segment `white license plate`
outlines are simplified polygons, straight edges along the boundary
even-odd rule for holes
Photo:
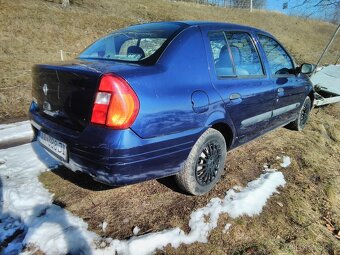
[[[48,149],[55,154],[60,157],[65,161],[67,161],[67,145],[64,143],[40,131],[37,138],[38,138],[38,141],[42,144]]]

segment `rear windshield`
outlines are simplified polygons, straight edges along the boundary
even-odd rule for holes
[[[80,54],[79,58],[93,59],[112,60],[128,62],[134,62],[143,64],[154,64],[157,60],[164,49],[167,45],[179,32],[183,30],[186,25],[179,23],[151,23],[149,24],[135,25],[112,33],[100,39],[91,45]]]

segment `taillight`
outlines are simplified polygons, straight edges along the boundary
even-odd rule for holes
[[[137,96],[133,90],[127,82],[122,78],[116,75],[112,74],[108,74],[103,76],[102,76],[95,100],[92,113],[91,122],[97,124],[102,124],[111,127],[115,129],[125,129],[130,127],[133,123],[136,118],[139,111],[139,101]]]

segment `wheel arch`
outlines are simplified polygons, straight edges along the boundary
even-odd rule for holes
[[[229,112],[221,111],[214,111],[208,118],[205,124],[206,127],[209,127],[215,129],[220,132],[221,132],[225,139],[227,147],[227,149],[231,148],[233,144],[236,137],[236,131],[232,121],[228,113]]]
[[[224,122],[217,122],[213,124],[212,123],[211,128],[212,128],[220,132],[224,137],[228,151],[231,146],[232,146],[234,139],[234,135],[232,129],[229,125]]]
[[[314,92],[312,89],[307,96],[310,97],[310,98],[312,102],[311,101],[312,107],[314,106],[314,102],[315,98]]]

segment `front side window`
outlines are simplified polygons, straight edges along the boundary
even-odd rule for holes
[[[79,58],[111,60],[130,62],[144,63],[151,57],[157,54],[160,55],[162,51],[165,47],[178,33],[184,29],[185,25],[177,23],[152,23],[148,24],[145,24],[133,26],[117,31],[97,41],[91,45],[80,54]]]
[[[273,39],[267,36],[263,35],[259,35],[259,40],[266,55],[270,68],[271,74],[274,75],[286,75],[291,73],[294,68],[294,67],[293,63],[291,59],[284,49],[282,48],[280,44]]]

